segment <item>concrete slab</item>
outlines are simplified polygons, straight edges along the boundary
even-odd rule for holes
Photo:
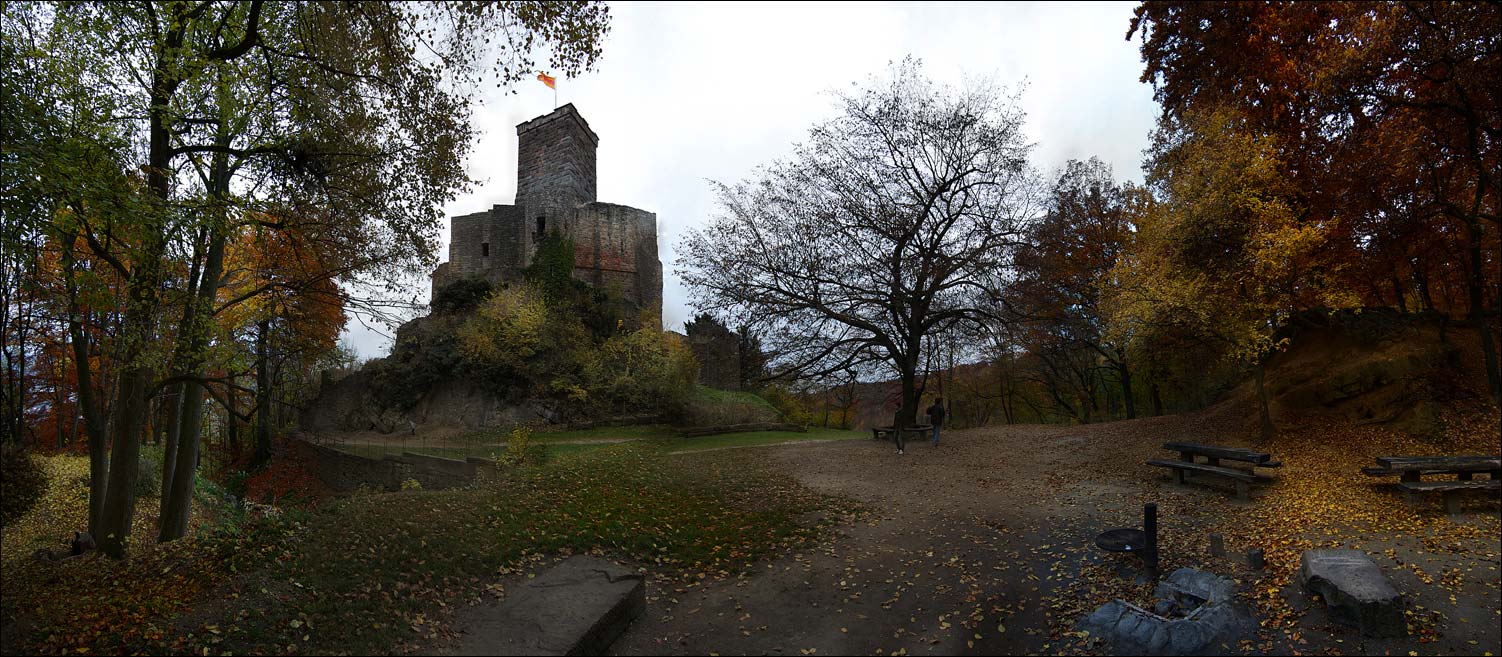
[[[575,556],[567,559],[522,585],[509,590],[504,599],[464,614],[470,619],[455,650],[458,655],[601,655],[645,608],[644,581],[642,576],[627,568],[594,556]]]
[[[1362,551],[1345,549],[1306,550],[1302,555],[1301,580],[1307,591],[1321,595],[1329,608],[1331,621],[1359,628],[1364,635],[1372,637],[1407,637],[1402,598],[1377,565]]]

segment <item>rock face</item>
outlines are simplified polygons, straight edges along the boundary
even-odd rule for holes
[[[1357,627],[1363,635],[1371,637],[1403,637],[1407,634],[1401,597],[1375,563],[1362,552],[1354,550],[1308,550],[1302,554],[1301,581],[1306,591],[1324,597],[1332,621]]]
[[[574,556],[560,563],[541,575],[508,592],[504,601],[476,609],[454,654],[463,655],[603,655],[613,642],[645,608],[643,576],[596,556]]]
[[[1250,635],[1255,628],[1248,610],[1236,600],[1237,585],[1233,581],[1191,568],[1182,568],[1168,576],[1157,588],[1155,594],[1160,600],[1156,607],[1165,612],[1186,614],[1181,618],[1167,618],[1118,599],[1107,603],[1081,621],[1077,627],[1108,642],[1114,655],[1187,655],[1228,652],[1236,647],[1240,639]]]
[[[466,381],[447,381],[439,383],[421,396],[413,408],[405,412],[381,406],[374,397],[370,372],[357,371],[341,379],[323,385],[316,403],[309,406],[301,415],[301,429],[316,433],[334,433],[370,430],[385,434],[399,433],[439,426],[460,427],[471,430],[499,427],[546,424],[554,419],[554,414],[536,403],[509,404]]]

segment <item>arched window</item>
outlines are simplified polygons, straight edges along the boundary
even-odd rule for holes
[[[542,235],[546,233],[545,216],[539,216],[536,220],[536,230],[539,235]]]

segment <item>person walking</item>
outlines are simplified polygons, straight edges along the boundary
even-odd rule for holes
[[[927,412],[933,430],[932,443],[936,448],[939,443],[939,438],[941,427],[945,418],[945,413],[942,397],[937,397],[933,405],[928,408]]]

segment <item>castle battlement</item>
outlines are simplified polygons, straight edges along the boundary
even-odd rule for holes
[[[662,266],[658,255],[656,214],[641,209],[596,201],[596,150],[600,139],[571,103],[518,125],[518,180],[515,204],[493,206],[487,211],[452,217],[448,259],[432,275],[433,292],[447,283],[464,278],[484,278],[498,285],[521,279],[522,271],[531,264],[540,237],[556,230],[572,239],[575,249],[575,278],[610,292],[632,311],[661,306]]]

